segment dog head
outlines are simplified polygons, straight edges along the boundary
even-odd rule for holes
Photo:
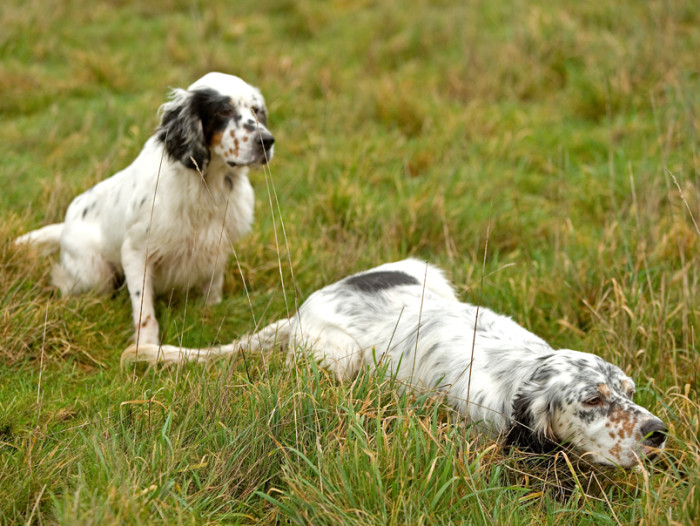
[[[163,144],[170,158],[180,162],[189,168],[204,172],[213,155],[218,156],[231,167],[239,167],[266,164],[272,158],[274,151],[274,138],[267,128],[267,111],[264,99],[259,90],[235,76],[213,72],[199,79],[187,89],[174,89],[168,102],[161,107],[161,122],[155,135]]]
[[[520,390],[514,400],[511,426],[508,435],[508,442],[537,452],[545,452],[565,443],[592,462],[629,468],[637,464],[642,457],[653,457],[666,445],[667,427],[660,419],[632,401],[635,388],[634,382],[617,367],[594,355],[570,350],[561,350],[544,357],[530,379]]]

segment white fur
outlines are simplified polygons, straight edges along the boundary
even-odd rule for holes
[[[201,361],[249,348],[263,350],[279,345],[288,349],[291,360],[297,351],[307,352],[341,379],[353,378],[363,366],[373,370],[381,363],[388,363],[387,372],[414,389],[438,389],[454,408],[493,435],[503,435],[513,444],[545,453],[552,445],[565,442],[594,462],[631,467],[643,456],[664,448],[666,427],[659,419],[630,400],[635,384],[617,367],[592,354],[569,350],[554,351],[548,344],[507,317],[459,301],[440,269],[414,259],[387,264],[345,279],[316,291],[304,302],[295,316],[279,321],[232,344],[212,349],[186,349],[173,346],[133,346],[125,351],[121,360],[174,363],[185,360]],[[597,396],[601,404],[593,404]]]
[[[219,73],[209,73],[185,90],[174,90],[170,101],[162,106],[163,122],[131,165],[76,197],[69,206],[63,223],[50,225],[20,237],[17,242],[41,246],[47,251],[60,249],[60,263],[54,267],[53,281],[64,294],[76,294],[90,290],[107,291],[123,275],[131,296],[136,340],[141,343],[158,343],[158,328],[154,308],[154,294],[196,286],[204,292],[210,304],[221,301],[224,270],[234,242],[249,231],[253,222],[254,194],[247,175],[248,166],[267,163],[273,154],[273,149],[260,147],[261,136],[274,141],[262,122],[258,122],[258,112],[264,112],[264,99],[258,90],[236,77]],[[235,119],[219,119],[223,123],[211,142],[206,143],[204,123],[213,118],[194,104],[198,90],[207,89],[235,110]],[[164,142],[178,138],[182,157],[178,159]]]

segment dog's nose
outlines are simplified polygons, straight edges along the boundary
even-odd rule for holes
[[[274,137],[268,132],[261,132],[260,135],[260,141],[265,151],[269,151],[272,147],[275,141]]]
[[[668,431],[667,427],[661,420],[654,418],[643,423],[640,430],[643,436],[642,443],[654,447],[660,447],[665,442]]]

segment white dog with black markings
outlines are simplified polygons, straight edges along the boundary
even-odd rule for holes
[[[121,360],[173,363],[187,360],[201,361],[247,349],[269,350],[277,345],[288,348],[292,359],[297,351],[307,352],[342,379],[354,377],[362,367],[376,368],[378,363],[388,363],[388,372],[414,388],[437,389],[445,394],[449,403],[470,420],[496,436],[506,436],[506,442],[541,453],[565,443],[593,462],[632,467],[644,456],[654,457],[665,445],[667,429],[662,421],[632,401],[635,383],[618,368],[595,355],[571,350],[554,350],[548,344],[507,317],[459,301],[440,269],[410,258],[356,274],[313,293],[293,317],[279,321],[230,345],[207,349],[187,349],[174,346],[135,345],[125,351]]]
[[[264,99],[259,90],[234,76],[212,71],[186,89],[173,89],[169,100],[161,108],[161,123],[131,165],[75,198],[68,208],[64,222],[47,226],[17,238],[17,242],[37,245],[50,252],[60,249],[60,263],[54,267],[53,280],[64,294],[75,294],[90,290],[107,291],[124,277],[131,298],[136,339],[139,343],[159,343],[159,332],[154,307],[154,294],[197,286],[206,294],[208,304],[221,301],[224,270],[234,241],[250,231],[253,219],[254,195],[247,173],[250,166],[266,164],[272,158],[274,138],[267,128],[267,112]]]

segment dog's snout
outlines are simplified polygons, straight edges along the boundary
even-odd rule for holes
[[[665,441],[667,436],[668,430],[667,426],[659,419],[650,419],[643,424],[640,430],[643,437],[642,442],[653,447],[660,447]]]
[[[268,132],[261,132],[260,135],[260,141],[265,151],[269,151],[272,147],[275,141],[274,137]]]

